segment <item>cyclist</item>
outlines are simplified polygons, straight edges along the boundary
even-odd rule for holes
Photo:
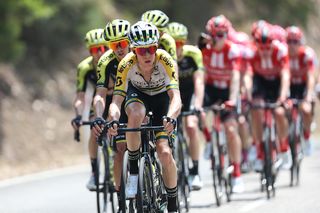
[[[175,41],[169,34],[165,32],[167,26],[169,22],[169,17],[163,12],[159,10],[149,10],[142,14],[141,20],[147,22],[154,24],[158,29],[160,34],[159,43],[159,48],[166,50],[176,62],[177,59],[176,50],[176,46]]]
[[[290,73],[288,67],[288,54],[286,46],[279,42],[273,42],[272,29],[270,26],[266,25],[256,30],[254,34],[256,49],[250,62],[254,73],[253,78],[253,89],[252,93],[253,103],[260,103],[264,101],[269,101],[282,103],[287,99],[289,91],[290,81]],[[292,161],[290,156],[290,152],[288,144],[288,121],[285,115],[285,111],[283,107],[278,107],[275,111],[275,119],[280,146],[281,153],[279,154],[283,161],[283,168],[288,169],[291,167]],[[253,137],[256,142],[257,148],[257,159],[254,166],[256,171],[262,171],[263,163],[263,153],[262,134],[263,129],[262,124],[263,113],[262,110],[252,110],[252,123]]]
[[[96,114],[96,118],[93,123],[93,130],[96,135],[107,116],[110,103],[111,103],[113,90],[115,84],[118,64],[129,52],[129,44],[128,35],[130,28],[130,24],[127,20],[119,19],[115,19],[108,23],[107,24],[104,31],[104,37],[107,42],[110,49],[109,51],[102,55],[98,63],[97,74],[97,90],[96,94],[94,98],[94,103]],[[119,193],[123,156],[126,149],[126,144],[125,135],[123,134],[115,137],[116,145],[116,150],[114,158],[114,173],[115,189]],[[121,118],[121,122],[126,122],[125,112]]]
[[[303,34],[300,28],[296,26],[291,26],[286,28],[287,36],[287,40],[289,56],[289,61],[291,76],[290,94],[290,98],[303,99],[304,101],[301,107],[303,117],[303,121],[304,137],[306,147],[305,152],[306,156],[311,154],[310,131],[312,120],[312,111],[313,93],[315,82],[315,72],[314,55],[314,51],[309,47],[304,44],[303,39]]]
[[[223,102],[228,106],[235,107],[240,86],[240,74],[239,70],[240,62],[240,51],[236,45],[227,39],[228,32],[231,22],[222,15],[213,17],[207,22],[206,29],[211,38],[212,42],[206,45],[202,50],[204,66],[206,70],[205,89],[205,106],[208,106],[218,102]],[[244,191],[244,184],[241,175],[240,163],[241,161],[241,142],[237,128],[238,128],[234,110],[222,113],[221,119],[224,125],[228,144],[229,156],[234,167],[234,171],[232,175],[232,180],[233,190],[236,194]]]
[[[181,107],[181,103],[178,80],[174,65],[174,61],[170,55],[164,50],[158,49],[159,34],[158,30],[153,24],[142,21],[139,21],[131,27],[129,37],[133,50],[120,62],[117,74],[117,82],[114,90],[113,99],[109,111],[109,117],[113,122],[113,128],[108,129],[111,135],[117,135],[117,126],[116,122],[119,120],[121,103],[125,100],[125,108],[128,118],[128,127],[133,128],[140,127],[148,111],[152,110],[154,116],[153,125],[165,125],[165,131],[157,132],[156,137],[157,152],[163,169],[163,177],[168,199],[168,212],[177,212],[177,170],[168,141],[168,135],[172,134],[176,123],[176,119],[179,114]],[[140,133],[134,132],[127,132],[126,136],[129,155],[130,173],[126,187],[126,191],[127,197],[135,197],[137,192],[138,176],[138,164],[140,141]]]
[[[250,57],[252,57],[252,47],[249,36],[246,33],[234,31],[235,32],[230,32],[228,38],[237,45],[240,50],[241,65],[240,66],[240,92],[241,96],[238,101],[237,106],[238,116],[239,134],[241,139],[242,145],[242,151],[241,172],[249,172],[250,168],[249,157],[249,152],[252,152],[252,141],[250,137],[250,127],[248,121],[248,99],[250,95],[252,88],[252,70],[250,69],[249,62]]]
[[[85,92],[88,84],[90,83],[95,86],[96,84],[96,74],[97,64],[99,59],[103,53],[107,50],[106,43],[103,36],[103,29],[93,29],[86,33],[85,39],[86,45],[91,55],[79,63],[77,71],[77,92],[75,100],[73,106],[75,110],[76,116],[72,121],[72,126],[78,131],[81,122],[85,104]],[[87,184],[87,188],[91,191],[97,189],[94,181],[94,172],[97,166],[97,145],[93,133],[91,132],[89,140],[89,154],[91,162],[92,172],[89,180]],[[90,120],[94,119],[93,107],[90,112]]]
[[[175,22],[173,22],[168,25],[168,31],[171,36],[175,39],[177,50],[177,54],[179,73],[179,86],[181,93],[182,105],[183,103],[182,111],[188,111],[192,109],[196,109],[201,110],[203,102],[204,94],[204,72],[202,54],[200,50],[197,47],[185,44],[187,40],[188,32],[187,28],[185,25]],[[199,190],[202,188],[203,184],[200,178],[198,169],[199,161],[199,147],[200,149],[199,140],[199,134],[198,119],[196,115],[191,115],[186,118],[186,128],[187,134],[190,140],[189,147],[189,152],[192,160],[193,166],[190,170],[190,182],[193,190]]]

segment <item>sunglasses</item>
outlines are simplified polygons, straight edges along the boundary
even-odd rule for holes
[[[227,33],[225,32],[217,32],[215,35],[215,37],[221,39],[226,37]]]
[[[291,44],[295,45],[300,43],[299,40],[293,39],[288,39],[287,42],[287,44]]]
[[[148,51],[150,55],[151,53],[151,55],[155,53],[157,49],[157,46],[150,46],[148,47],[137,47],[135,48],[135,52],[139,55],[143,56],[146,55],[146,54]]]
[[[186,42],[184,41],[177,41],[175,42],[176,44],[177,49],[178,48],[183,46]]]
[[[91,54],[97,54],[99,52],[103,53],[108,49],[104,46],[98,46],[94,47],[91,47],[89,51],[90,51]]]
[[[120,41],[110,42],[109,45],[110,49],[114,50],[114,51],[118,49],[119,47],[123,49],[127,47],[128,47],[129,43],[127,40],[122,40]]]

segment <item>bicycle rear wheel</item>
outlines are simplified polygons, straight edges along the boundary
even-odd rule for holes
[[[157,212],[157,208],[154,207],[158,206],[155,203],[155,196],[153,181],[153,175],[151,162],[149,158],[150,157],[143,157],[140,159],[139,170],[138,186],[137,203],[137,209],[139,213],[144,213]]]
[[[126,197],[126,192],[125,192],[127,180],[129,168],[128,159],[128,152],[127,150],[124,154],[123,161],[122,173],[121,177],[120,194],[120,201],[119,206],[120,210],[122,213],[126,213],[127,206]]]

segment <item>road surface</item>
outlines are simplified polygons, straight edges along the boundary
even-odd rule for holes
[[[197,192],[193,192],[191,198],[191,213],[223,213],[236,212],[243,213],[247,212],[272,213],[298,213],[302,212],[315,213],[320,213],[320,144],[314,138],[315,144],[315,148],[312,156],[304,159],[302,164],[301,179],[301,184],[297,187],[289,187],[289,171],[281,171],[277,183],[276,197],[269,200],[266,199],[266,194],[259,191],[259,177],[257,173],[252,173],[244,175],[244,179],[246,187],[245,193],[241,194],[232,195],[232,201],[229,203],[224,202],[220,208],[216,206],[213,192],[209,162],[202,160],[200,173],[204,182],[204,186],[202,190]],[[95,194],[86,190],[85,185],[89,175],[89,165],[41,173],[8,180],[0,182],[0,213],[74,213],[72,212],[83,213],[96,212],[95,199]]]

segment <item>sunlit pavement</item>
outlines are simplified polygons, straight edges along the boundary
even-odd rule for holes
[[[190,213],[210,213],[215,212],[220,213],[235,212],[284,213],[288,212],[293,213],[316,213],[320,212],[320,144],[314,139],[315,148],[312,156],[304,159],[302,163],[301,178],[300,186],[296,187],[289,187],[289,171],[281,171],[277,181],[276,197],[269,200],[266,199],[266,193],[260,192],[259,175],[255,173],[243,174],[246,190],[243,194],[233,194],[231,203],[227,203],[224,201],[220,207],[216,207],[211,177],[211,172],[208,161],[201,159],[200,171],[204,184],[202,191],[192,192]],[[69,212],[86,213],[91,213],[96,212],[95,199],[95,194],[86,190],[85,185],[89,177],[89,165],[73,169],[66,169],[59,171],[53,171],[11,180],[0,182],[0,212],[3,213],[65,213]]]

